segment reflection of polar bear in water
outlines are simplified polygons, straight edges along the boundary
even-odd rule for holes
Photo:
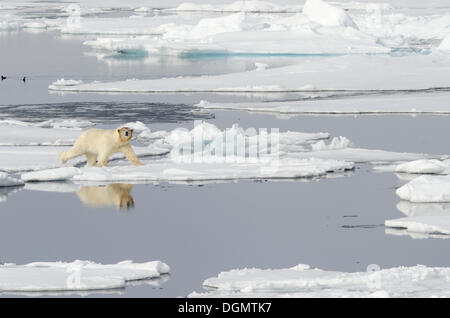
[[[134,207],[134,202],[133,198],[130,193],[132,189],[133,185],[131,184],[109,184],[105,186],[88,186],[84,187],[77,191],[77,195],[82,202],[88,205],[96,207],[107,206],[112,206],[118,208],[130,209]]]
[[[79,156],[86,155],[88,165],[95,166],[97,162],[99,167],[106,166],[108,160],[111,155],[115,153],[121,152],[135,165],[143,165],[136,156],[130,144],[129,144],[134,130],[124,126],[123,128],[110,130],[94,129],[87,130],[80,135],[71,149],[60,154],[60,161],[64,164],[69,160]]]

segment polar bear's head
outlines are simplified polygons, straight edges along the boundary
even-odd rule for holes
[[[131,140],[132,136],[134,130],[127,127],[123,127],[117,130],[119,134],[120,140],[123,142],[127,142]]]

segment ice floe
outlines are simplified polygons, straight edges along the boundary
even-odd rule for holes
[[[310,20],[318,23],[325,26],[339,26],[350,27],[358,29],[357,25],[355,23],[342,8],[338,8],[333,6],[322,0],[307,0],[303,8],[303,12]]]
[[[321,91],[325,90],[334,91],[346,90],[363,91],[377,91],[420,90],[450,86],[448,71],[450,64],[450,57],[439,55],[416,55],[395,58],[379,56],[348,56],[306,61],[298,64],[282,67],[213,76],[183,77],[98,83],[96,82],[72,86],[60,86],[50,85],[49,90],[83,92],[230,92],[282,92]]]
[[[408,235],[414,238],[450,238],[450,203],[414,203],[407,201],[400,201],[397,205],[397,209],[407,216],[402,218],[389,220],[385,220],[386,232],[387,234],[400,235]]]
[[[385,114],[418,114],[422,113],[441,114],[450,114],[450,106],[448,102],[450,95],[446,92],[436,92],[433,94],[421,93],[417,93],[413,95],[407,94],[388,94],[374,95],[340,98],[320,98],[317,93],[312,92],[310,93],[305,93],[305,98],[310,97],[311,99],[292,101],[264,102],[214,103],[206,101],[202,101],[194,106],[207,109],[238,110],[244,110],[252,112],[259,112],[281,114]],[[329,95],[334,94],[330,91]]]
[[[58,159],[61,151],[67,151],[69,147],[62,147],[50,146],[46,147],[38,146],[13,146],[9,147],[0,147],[0,169],[4,171],[16,172],[54,168],[62,167],[62,166]],[[133,147],[136,154],[140,158],[148,156],[160,156],[168,153],[168,149],[163,146],[165,145],[154,145],[156,146],[143,147],[141,146]],[[82,157],[79,157],[69,162],[73,165],[81,165],[86,163],[86,158]],[[116,154],[111,157],[112,160],[117,160],[126,158],[121,154]]]
[[[72,145],[75,140],[80,134],[79,130],[60,128],[44,128],[42,127],[54,126],[58,124],[46,122],[36,124],[9,120],[0,120],[0,146],[47,146]]]
[[[430,159],[428,160],[420,160],[409,162],[403,163],[396,166],[395,172],[401,173],[418,174],[441,174],[445,175],[450,174],[450,160],[442,160]]]
[[[353,169],[355,163],[401,162],[434,157],[424,154],[404,153],[370,149],[355,148],[347,138],[341,136],[329,139],[329,133],[307,133],[261,129],[243,129],[236,124],[223,131],[210,123],[197,121],[193,129],[177,128],[171,131],[152,131],[140,121],[123,124],[136,130],[136,140],[150,143],[145,147],[133,147],[145,165],[138,167],[129,165],[126,161],[112,161],[108,168],[99,168],[79,167],[86,159],[80,158],[69,163],[78,167],[69,166],[63,167],[57,162],[58,154],[64,147],[0,147],[0,161],[2,169],[12,171],[34,170],[21,175],[22,181],[53,181],[57,180],[109,182],[116,181],[142,182],[147,181],[193,181],[274,178],[296,178],[321,176],[332,172],[339,173]],[[25,160],[18,162],[15,158],[22,155]],[[161,157],[151,157],[149,161],[144,156],[159,155]],[[117,154],[115,159],[124,158]]]
[[[19,186],[24,184],[24,182],[19,179],[14,178],[10,176],[6,173],[4,172],[0,172],[0,187],[10,187]]]
[[[444,51],[450,51],[450,32],[441,42],[438,48],[439,50]]]
[[[450,297],[450,283],[448,279],[450,268],[444,267],[429,267],[422,265],[407,267],[395,267],[387,269],[380,269],[378,265],[368,266],[367,272],[347,272],[329,271],[311,268],[307,265],[301,264],[292,268],[282,269],[239,269],[221,273],[216,277],[206,279],[202,284],[209,292],[202,293],[192,292],[189,297],[296,297],[427,297]]]
[[[406,184],[396,190],[396,193],[401,199],[409,201],[418,203],[427,202],[450,202],[450,175],[440,176],[436,176],[424,175],[419,177],[412,180]]]
[[[102,290],[122,288],[126,288],[127,282],[148,279],[158,278],[164,274],[168,274],[170,270],[169,266],[159,261],[143,263],[135,263],[131,261],[125,261],[115,264],[105,265],[87,261],[77,261],[68,263],[64,262],[39,262],[22,265],[8,264],[0,265],[0,292],[49,292]]]

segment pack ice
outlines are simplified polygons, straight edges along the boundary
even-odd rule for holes
[[[223,180],[265,178],[293,178],[321,176],[333,172],[342,172],[353,169],[355,162],[391,162],[406,161],[429,157],[428,155],[356,148],[350,147],[350,141],[344,137],[335,137],[328,141],[330,135],[325,133],[277,132],[279,131],[249,129],[245,131],[236,124],[230,128],[222,130],[207,122],[197,122],[193,129],[178,128],[171,131],[150,132],[142,123],[134,125],[142,130],[137,132],[137,137],[146,136],[153,141],[146,147],[134,147],[138,149],[147,149],[151,153],[161,149],[169,152],[166,156],[149,160],[142,158],[145,165],[140,167],[133,166],[126,162],[118,161],[110,162],[109,167],[104,168],[90,167],[79,168],[75,167],[63,167],[48,170],[36,169],[32,172],[23,173],[21,177],[23,181],[41,181],[62,180],[85,181],[174,181]],[[127,126],[133,127],[133,123],[128,123]]]
[[[317,91],[391,91],[429,90],[435,88],[450,86],[448,71],[450,67],[450,55],[444,55],[436,53],[431,55],[416,55],[393,58],[384,56],[345,56],[314,60],[306,60],[305,62],[287,66],[212,76],[184,77],[154,79],[148,80],[131,80],[115,82],[96,82],[70,86],[58,85],[49,85],[50,90],[82,92],[224,92],[288,92]]]
[[[421,265],[409,267],[395,267],[387,269],[381,269],[377,266],[369,266],[367,272],[355,272],[351,273],[345,272],[329,271],[312,268],[308,265],[301,264],[294,267],[285,269],[239,269],[221,273],[216,277],[206,279],[202,285],[209,291],[204,293],[193,292],[188,297],[253,297],[257,298],[272,297],[399,297],[450,297],[450,283],[448,279],[450,272],[450,267],[428,267]]]
[[[396,190],[396,193],[401,199],[409,201],[418,203],[425,202],[450,202],[450,175],[440,176],[423,175],[412,180],[406,184]]]
[[[252,102],[216,103],[205,101],[198,102],[195,106],[207,109],[236,110],[245,110],[251,112],[256,112],[293,115],[298,114],[418,114],[422,113],[439,114],[450,114],[450,106],[448,102],[450,95],[448,92],[420,93],[415,93],[414,95],[398,93],[383,94],[378,96],[365,96],[355,97],[342,95],[346,98],[326,98],[336,94],[336,92],[323,92],[319,93],[312,91],[310,92],[302,92],[304,100],[293,101],[261,102]]]
[[[63,262],[37,262],[24,265],[8,264],[0,265],[0,292],[49,292],[82,291],[103,290],[125,288],[128,282],[140,280],[159,278],[161,275],[169,273],[170,269],[168,265],[159,261],[155,261],[144,263],[135,263],[131,261],[125,261],[114,264],[107,265],[86,261],[77,260],[69,263]]]

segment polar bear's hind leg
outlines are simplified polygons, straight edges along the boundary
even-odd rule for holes
[[[85,154],[82,152],[74,146],[74,147],[65,152],[61,152],[60,156],[60,160],[62,164],[64,164],[69,160]]]
[[[96,166],[97,159],[97,155],[93,153],[86,153],[87,163],[90,166]]]

